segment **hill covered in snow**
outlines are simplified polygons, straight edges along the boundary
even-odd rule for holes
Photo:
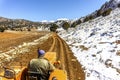
[[[120,80],[120,8],[117,8],[111,12],[111,14],[105,17],[103,17],[101,16],[97,18],[86,22],[76,26],[77,27],[68,29],[68,31],[62,30],[58,34],[68,43],[74,54],[77,58],[79,62],[83,65],[84,71],[86,74],[86,80]]]

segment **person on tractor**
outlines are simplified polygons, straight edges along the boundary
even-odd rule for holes
[[[40,50],[38,49],[37,53],[38,51],[38,58],[37,59],[33,59],[29,62],[28,67],[28,73],[31,72],[33,72],[33,74],[37,72],[38,73],[41,75],[40,80],[48,80],[50,73],[50,72],[54,70],[55,68],[45,57],[44,59],[45,51],[44,50]]]

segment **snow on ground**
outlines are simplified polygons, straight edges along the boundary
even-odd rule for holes
[[[86,69],[84,71],[86,74],[86,80],[120,80],[120,8],[119,10],[118,8],[111,12],[111,13],[109,16],[103,17],[102,16],[88,22],[84,23],[83,23],[79,25],[74,29],[70,29],[66,32],[67,31],[63,31],[59,32],[59,35],[68,43],[74,54],[77,58],[79,62],[84,66],[82,67]]]

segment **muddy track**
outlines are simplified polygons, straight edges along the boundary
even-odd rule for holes
[[[57,54],[57,60],[60,60],[62,65],[61,66],[63,70],[66,70],[68,76],[68,80],[85,80],[85,75],[82,68],[81,67],[80,63],[79,63],[73,55],[73,54],[69,47],[66,43],[66,42],[61,39],[57,34],[53,34],[53,40],[56,40],[52,42],[55,42],[52,44],[54,44],[53,48],[54,47],[52,51],[55,51]]]

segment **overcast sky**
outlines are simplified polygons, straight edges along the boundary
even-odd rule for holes
[[[0,16],[3,17],[15,19],[25,19],[33,21],[39,21],[46,20],[50,21],[52,20],[56,20],[60,18],[65,18],[72,19],[79,18],[91,13],[92,12],[93,12],[101,7],[103,3],[104,5],[104,3],[109,0],[0,0]]]

